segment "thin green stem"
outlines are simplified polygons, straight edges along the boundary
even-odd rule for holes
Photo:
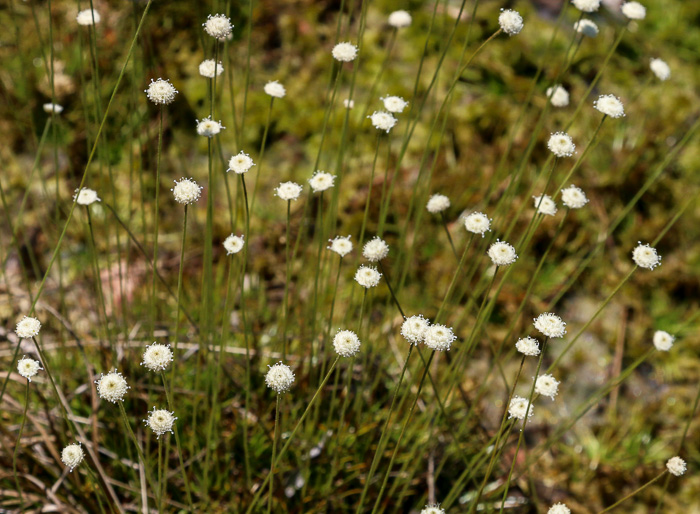
[[[267,513],[270,514],[272,507],[272,501],[274,489],[274,469],[276,462],[276,449],[278,434],[279,405],[280,401],[280,393],[278,392],[276,396],[275,416],[273,436],[272,447],[272,455],[269,476],[269,492],[267,508]]]
[[[30,381],[27,380],[25,391],[25,395],[24,410],[22,415],[22,419],[13,454],[13,474],[16,486],[20,501],[20,512],[24,511],[24,501],[17,471],[17,457],[21,443],[22,434],[25,426],[29,401],[29,389]]]
[[[625,501],[632,497],[654,483],[666,474],[669,470],[665,469],[661,473],[637,489],[631,493],[622,498],[612,505],[602,510],[597,514],[602,514],[612,510],[619,505]]]
[[[256,168],[256,174],[250,206],[250,211],[254,210],[256,198],[258,193],[259,185],[259,179],[262,172],[265,150],[271,119],[272,110],[274,101],[274,97],[271,97],[270,101],[264,130]],[[245,116],[245,109],[244,114]]]
[[[151,302],[151,338],[154,339],[156,320],[156,312],[158,303],[156,297],[156,279],[158,252],[158,232],[159,225],[158,221],[159,207],[160,171],[162,147],[163,119],[164,108],[161,104],[159,111],[159,127],[156,168],[155,189],[155,198],[153,220],[153,252],[152,267]]]
[[[286,360],[286,358],[288,347],[287,335],[288,325],[288,302],[290,278],[291,271],[290,270],[291,262],[289,248],[290,250],[290,227],[291,205],[291,200],[287,200],[286,230],[285,245],[285,252],[286,274],[283,304],[283,311],[282,352],[283,360]]]

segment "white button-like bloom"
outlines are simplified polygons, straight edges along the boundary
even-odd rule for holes
[[[256,165],[250,156],[242,151],[239,152],[239,153],[231,157],[228,164],[229,164],[227,171],[233,171],[238,174],[242,174],[248,172],[252,167]]]
[[[270,366],[265,378],[266,385],[278,393],[282,393],[288,391],[294,383],[295,376],[290,367],[280,362],[279,362],[271,366]]]
[[[147,89],[144,91],[150,101],[157,105],[164,105],[172,103],[179,92],[168,80],[158,78],[156,81],[152,80]]]
[[[333,187],[334,183],[335,175],[322,171],[316,171],[308,181],[311,188],[313,192],[322,192],[327,190]]]
[[[31,382],[31,378],[33,378],[39,371],[43,369],[38,361],[32,359],[25,356],[18,361],[17,369],[19,374],[26,379]]]
[[[344,99],[343,102],[345,108],[350,109],[354,108],[354,100],[350,99]]]
[[[557,207],[555,202],[550,196],[545,194],[540,196],[533,196],[534,206],[539,214],[554,216],[557,211]]]
[[[294,182],[289,181],[289,182],[280,183],[280,184],[275,190],[275,195],[281,199],[287,201],[297,200],[302,192],[302,186]]]
[[[539,346],[539,342],[535,339],[529,336],[524,338],[519,339],[515,344],[517,351],[527,356],[535,356],[539,355],[540,351]]]
[[[449,199],[447,196],[440,194],[433,194],[429,199],[426,206],[427,210],[432,213],[436,214],[444,211],[449,208],[451,204]]]
[[[79,190],[76,189],[75,193],[73,197],[74,201],[79,205],[88,206],[95,202],[101,201],[97,194],[97,192],[91,189],[83,187]]]
[[[506,266],[515,262],[518,257],[514,247],[508,243],[503,241],[498,240],[490,246],[487,252],[487,254],[492,261],[496,266]]]
[[[671,71],[669,65],[661,59],[655,58],[650,59],[650,68],[656,77],[662,81],[666,81],[669,77],[670,79]]]
[[[358,48],[354,45],[348,42],[343,42],[336,44],[332,50],[332,54],[333,58],[339,61],[344,62],[350,62],[354,60],[357,56],[358,52]]]
[[[543,396],[549,397],[553,400],[558,393],[558,389],[560,382],[555,379],[551,374],[545,374],[538,377],[535,383],[535,392]]]
[[[208,137],[210,138],[220,133],[225,128],[220,121],[213,121],[210,116],[201,120],[197,120],[197,133],[202,136]]]
[[[333,344],[335,350],[337,354],[343,357],[352,357],[358,353],[361,345],[359,337],[352,330],[339,330],[334,337]]]
[[[426,330],[423,343],[428,347],[436,351],[449,351],[452,343],[458,338],[454,334],[452,328],[450,328],[440,324],[432,324]]]
[[[382,111],[375,111],[372,115],[367,117],[372,120],[371,121],[374,127],[379,130],[383,130],[388,133],[395,125],[397,123],[397,119],[395,118],[389,113]]]
[[[509,10],[502,10],[498,20],[501,29],[510,36],[518,34],[523,29],[523,17],[516,11],[507,9]]]
[[[661,265],[661,258],[656,249],[646,244],[642,244],[638,241],[638,246],[632,251],[632,257],[636,265],[640,266],[640,267],[653,270],[657,266]]]
[[[82,26],[91,26],[94,24],[98,24],[101,20],[99,12],[95,10],[91,9],[81,10],[77,15],[76,18],[77,23]]]
[[[169,345],[166,345],[154,342],[153,344],[147,346],[143,353],[141,365],[146,367],[153,372],[159,372],[165,370],[173,360],[173,353]]]
[[[41,322],[37,318],[25,316],[17,323],[15,332],[20,339],[28,339],[36,336],[39,334],[41,327]]]
[[[412,22],[412,17],[407,11],[403,10],[398,10],[391,13],[388,18],[388,24],[393,27],[398,28],[404,28],[410,26]]]
[[[270,96],[274,98],[283,98],[286,94],[286,89],[282,84],[275,80],[275,81],[268,81],[264,87],[264,92]]]
[[[562,203],[567,207],[571,209],[578,209],[583,207],[589,202],[583,190],[574,185],[573,185],[561,190],[562,196]]]
[[[550,87],[546,90],[546,94],[549,99],[551,104],[556,107],[563,107],[568,106],[570,99],[569,93],[563,86],[559,85],[554,85],[556,86]]]
[[[634,20],[641,20],[645,18],[646,14],[646,9],[641,3],[634,1],[630,1],[632,2],[627,2],[622,5],[621,8],[622,13],[629,19]]]
[[[237,235],[231,234],[224,240],[223,245],[228,255],[232,255],[238,253],[243,249],[244,245],[244,235],[239,236]]]
[[[417,345],[423,341],[430,324],[429,320],[424,318],[422,315],[415,315],[405,319],[401,327],[401,335],[411,344]]]
[[[350,242],[351,236],[349,235],[347,236],[337,236],[333,239],[328,240],[330,244],[327,248],[332,251],[338,254],[341,258],[347,255],[353,249],[353,245],[351,241]]]
[[[62,462],[69,468],[69,471],[71,471],[81,463],[84,458],[84,452],[80,443],[74,443],[68,445],[62,450],[61,457]]]
[[[232,33],[233,26],[229,18],[221,14],[217,14],[213,15],[209,15],[206,22],[203,25],[205,32],[212,37],[219,39],[225,38]]]
[[[656,349],[660,351],[669,351],[672,347],[675,340],[674,336],[664,331],[659,330],[654,333],[653,339],[653,343]]]
[[[200,198],[203,187],[198,185],[193,179],[182,178],[178,181],[174,180],[175,186],[171,190],[173,193],[174,199],[179,203],[185,205],[191,204],[195,202]]]
[[[619,118],[625,116],[624,107],[620,99],[612,94],[602,95],[594,102],[594,108],[607,116],[614,118]]]
[[[596,23],[588,19],[584,18],[576,22],[573,27],[576,32],[588,37],[593,38],[597,36],[599,32],[599,29]]]
[[[534,318],[534,328],[544,335],[551,338],[562,338],[567,333],[566,324],[558,315],[551,313],[542,313],[536,318]]]
[[[382,101],[386,110],[392,113],[402,113],[405,108],[409,102],[405,101],[402,97],[396,96],[381,97]]]
[[[389,251],[389,247],[387,243],[379,237],[377,236],[366,243],[363,248],[363,256],[371,262],[377,262],[382,260],[388,255]]]
[[[130,387],[121,373],[114,370],[106,374],[101,374],[101,376],[96,382],[98,395],[103,399],[113,403],[116,403],[123,400],[125,395]]]
[[[559,132],[550,135],[547,145],[549,149],[555,156],[560,158],[572,156],[574,154],[576,147],[571,137],[567,133]]]
[[[676,455],[667,461],[666,466],[669,472],[675,476],[680,476],[684,474],[687,469],[686,462]]]
[[[380,281],[382,274],[375,268],[361,265],[356,272],[354,277],[357,283],[363,287],[368,288],[374,287],[378,285]]]
[[[43,103],[43,108],[44,112],[48,113],[52,113],[53,112],[57,114],[60,114],[64,109],[64,107],[59,104],[49,103],[45,103],[44,105]]]
[[[558,503],[551,506],[547,513],[548,514],[569,514],[571,513],[570,509],[564,504],[562,503]]]
[[[478,212],[473,212],[465,217],[464,222],[465,227],[467,231],[473,233],[477,234],[481,234],[483,239],[486,232],[490,230],[490,226],[491,220],[484,213]]]
[[[201,76],[208,78],[213,78],[222,74],[224,70],[223,66],[221,62],[218,62],[215,66],[215,61],[212,59],[207,59],[202,62],[199,66],[199,72]]]
[[[509,414],[508,419],[514,418],[522,420],[527,416],[530,417],[533,415],[533,406],[531,403],[528,410],[528,399],[518,396],[514,396],[510,401],[508,410]]]
[[[439,504],[428,504],[421,510],[420,514],[445,514],[445,510],[440,507]]]
[[[588,12],[586,13],[594,12],[598,10],[600,6],[601,0],[572,0],[573,5],[578,9],[583,12]]]
[[[143,420],[146,425],[155,433],[158,438],[168,432],[174,433],[172,429],[175,422],[178,418],[174,416],[174,413],[163,409],[157,410],[153,406],[153,410],[149,413],[148,418]]]

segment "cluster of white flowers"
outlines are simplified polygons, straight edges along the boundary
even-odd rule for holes
[[[533,196],[534,206],[539,214],[554,216],[557,212],[557,208],[556,204],[552,198],[548,195],[545,194],[540,196]]]
[[[571,513],[570,509],[564,504],[562,503],[558,503],[551,506],[547,513],[548,514],[569,514]]]
[[[444,195],[440,194],[435,194],[430,197],[426,207],[429,212],[436,214],[444,211],[450,207],[450,201],[448,197]]]
[[[363,256],[371,262],[379,262],[387,256],[389,252],[389,247],[387,243],[379,237],[377,236],[366,243],[363,248]]]
[[[91,189],[83,187],[79,190],[76,189],[75,193],[73,197],[74,201],[79,205],[88,206],[95,202],[101,201],[97,194],[97,192]]]
[[[199,200],[203,187],[198,185],[193,179],[182,178],[178,181],[174,180],[175,186],[171,188],[175,201],[184,205],[189,205]]]
[[[687,468],[686,463],[683,459],[678,456],[675,456],[668,460],[666,464],[667,469],[672,475],[677,476],[681,476],[686,472]]]
[[[664,81],[670,78],[671,72],[669,65],[661,59],[655,58],[650,59],[650,69],[659,80]]]
[[[434,351],[449,351],[452,343],[458,338],[454,334],[452,328],[450,328],[440,324],[431,324],[426,330],[423,343]]]
[[[130,387],[123,375],[115,370],[113,370],[106,374],[101,374],[101,376],[96,382],[98,395],[103,399],[113,403],[116,403],[123,400],[125,395]]]
[[[588,203],[588,199],[583,191],[575,185],[571,185],[561,191],[562,195],[562,203],[567,207],[571,209],[578,209],[584,207]]]
[[[353,249],[353,245],[351,241],[350,242],[351,236],[349,235],[347,236],[337,236],[333,239],[329,240],[330,245],[327,248],[332,251],[339,255],[341,258],[346,256]]]
[[[492,261],[497,266],[507,266],[512,264],[517,260],[518,256],[513,246],[506,242],[498,240],[488,248],[487,254]]]
[[[311,188],[313,192],[322,192],[328,190],[334,186],[335,175],[322,171],[316,171],[308,181]]]
[[[507,9],[509,10],[502,10],[498,20],[501,30],[510,36],[518,34],[522,29],[524,24],[522,16],[516,11]]]
[[[350,109],[354,108],[354,100],[350,99],[344,99],[343,102],[344,106],[346,109]]]
[[[265,378],[266,385],[278,393],[282,393],[288,391],[294,383],[295,376],[290,367],[280,362],[279,362],[271,366],[270,366]]]
[[[382,275],[376,268],[367,266],[361,265],[356,272],[354,277],[357,283],[363,287],[366,288],[376,287],[379,283]]]
[[[535,339],[529,336],[524,338],[519,339],[515,344],[517,351],[527,356],[535,356],[539,355],[540,351],[539,346],[539,342]]]
[[[375,128],[379,130],[382,130],[388,133],[395,125],[398,121],[392,115],[387,112],[381,111],[375,111],[372,115],[368,116],[372,123]]]
[[[389,96],[383,97],[381,99],[384,105],[385,109],[391,113],[402,113],[408,104],[402,97],[396,96]]]
[[[601,0],[572,0],[573,5],[578,9],[583,12],[589,13],[594,12],[598,10],[600,6]]]
[[[275,190],[275,195],[281,199],[287,201],[297,200],[302,192],[302,186],[294,182],[288,181],[280,184]]]
[[[445,514],[445,510],[440,507],[439,504],[428,504],[421,510],[420,514]]]
[[[632,257],[636,265],[643,268],[652,270],[661,264],[661,258],[656,249],[647,244],[643,244],[638,241],[638,246],[633,249]]]
[[[76,18],[77,23],[82,26],[91,26],[94,24],[98,24],[101,20],[99,12],[95,10],[91,9],[81,10],[77,15]]]
[[[233,171],[238,174],[247,173],[252,167],[256,165],[250,156],[242,151],[239,152],[239,153],[231,157],[228,164],[229,166],[227,171]]]
[[[359,352],[361,343],[359,338],[355,332],[348,330],[339,330],[334,337],[333,342],[334,349],[338,355],[345,357],[355,356]]]
[[[25,356],[18,361],[17,369],[19,374],[30,382],[33,377],[36,376],[39,371],[44,369],[41,366],[40,362]]]
[[[63,106],[59,104],[49,103],[45,103],[44,105],[43,103],[43,108],[44,112],[48,113],[52,113],[59,114],[64,110]]]
[[[534,320],[534,328],[544,335],[551,338],[562,338],[566,333],[566,323],[556,314],[546,312],[541,314],[536,318]]]
[[[25,316],[17,323],[15,331],[16,335],[21,339],[28,339],[34,337],[38,335],[41,329],[41,322],[37,318]]]
[[[622,13],[630,20],[641,20],[645,18],[646,14],[646,9],[640,2],[633,1],[622,3],[621,9]]]
[[[464,224],[467,231],[476,234],[481,234],[483,239],[486,232],[490,230],[490,225],[491,221],[486,214],[479,212],[474,212],[467,215],[464,219]]]
[[[172,103],[179,91],[167,80],[159,78],[156,81],[152,80],[147,89],[144,91],[150,101],[157,105],[164,105]]]
[[[405,319],[401,327],[401,334],[410,344],[417,345],[423,342],[425,338],[426,332],[430,324],[429,320],[423,317],[423,315],[415,315]]]
[[[553,400],[558,393],[558,389],[560,382],[555,379],[551,374],[543,374],[545,375],[538,376],[535,383],[535,392],[543,396],[549,397]]]
[[[575,23],[573,27],[576,32],[588,37],[593,38],[597,36],[599,32],[599,29],[596,23],[588,19],[581,19]]]
[[[562,132],[558,132],[550,135],[547,145],[549,149],[555,156],[560,158],[565,157],[569,157],[574,154],[576,147],[572,139],[568,134]]]
[[[412,17],[407,11],[403,10],[398,10],[391,13],[388,18],[388,24],[395,28],[404,28],[410,26],[412,22]]]
[[[567,90],[563,86],[559,85],[554,86],[550,87],[546,90],[546,94],[549,99],[551,104],[556,107],[565,107],[569,105],[570,100],[570,96]]]
[[[232,32],[233,26],[229,18],[221,14],[217,14],[213,15],[209,15],[206,21],[203,25],[205,32],[212,37],[218,39],[227,38]]]
[[[213,121],[210,116],[201,120],[197,120],[197,133],[201,136],[209,137],[210,138],[220,133],[225,128],[220,121]]]
[[[84,458],[84,452],[80,443],[74,443],[70,444],[63,448],[61,455],[61,461],[70,469],[68,470],[72,472],[74,468],[80,464]]]
[[[146,425],[155,433],[158,438],[168,432],[173,432],[172,428],[177,419],[174,415],[174,412],[162,409],[157,410],[153,406],[153,410],[149,413],[148,418],[143,420]]]
[[[669,351],[672,347],[675,339],[672,335],[665,331],[659,330],[654,333],[653,339],[653,343],[655,348],[660,351]]]
[[[511,400],[509,404],[508,412],[509,414],[508,419],[513,418],[523,420],[526,416],[530,418],[533,414],[533,406],[531,403],[528,410],[528,399],[518,396],[514,396]]]
[[[208,78],[213,78],[222,74],[224,70],[223,66],[221,62],[215,63],[214,59],[207,59],[202,62],[199,66],[199,72],[201,76]]]
[[[141,364],[153,372],[159,372],[165,370],[173,360],[173,353],[169,345],[166,345],[154,342],[153,344],[146,346],[143,355]]]
[[[602,95],[594,102],[594,108],[605,115],[614,118],[619,118],[625,116],[624,107],[620,99],[612,94]]]
[[[265,84],[264,88],[264,92],[268,95],[274,98],[283,98],[286,94],[286,89],[282,84],[275,80],[276,81],[270,81]]]
[[[228,255],[232,255],[238,253],[243,249],[244,245],[244,236],[242,235],[238,236],[238,235],[231,234],[224,240],[223,245]]]
[[[341,62],[350,62],[354,60],[357,56],[358,52],[358,48],[354,45],[348,42],[342,42],[337,44],[336,44],[332,50],[332,54],[333,58]]]

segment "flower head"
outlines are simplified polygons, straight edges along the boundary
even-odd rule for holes
[[[405,319],[401,327],[401,335],[410,343],[416,345],[424,341],[428,329],[430,325],[429,320],[420,315],[415,315]]]
[[[539,346],[539,342],[535,339],[529,336],[524,338],[519,339],[515,344],[517,351],[527,356],[535,356],[539,355],[540,351]]]
[[[179,203],[185,205],[191,204],[199,200],[203,187],[198,185],[195,181],[191,179],[182,178],[178,181],[174,181],[175,185],[171,190],[173,193],[174,199]]]
[[[167,345],[153,342],[153,344],[146,346],[143,355],[141,364],[154,372],[159,372],[165,370],[173,360],[173,353],[169,344]]]
[[[464,217],[464,224],[467,231],[476,234],[481,234],[483,239],[486,232],[490,230],[490,224],[491,220],[484,213],[478,212],[474,212]]]
[[[353,331],[347,330],[339,330],[334,337],[333,342],[334,349],[338,355],[345,357],[350,357],[356,355],[359,351],[361,343],[358,336]]]
[[[572,0],[573,5],[578,9],[583,12],[589,13],[594,12],[598,10],[600,6],[601,0]]]
[[[333,239],[329,240],[330,245],[326,248],[338,254],[341,258],[348,254],[353,249],[353,245],[351,241],[350,242],[351,236],[350,235],[346,236],[337,236]]]
[[[377,262],[382,260],[388,255],[389,251],[389,247],[387,243],[379,237],[377,236],[366,243],[363,248],[363,256],[371,262]]]
[[[506,266],[514,263],[518,257],[514,247],[508,243],[503,241],[498,240],[490,246],[487,252],[487,254],[492,261],[496,266]]]
[[[282,84],[275,80],[276,81],[271,81],[267,82],[263,89],[265,93],[274,98],[283,98],[286,94],[286,89]]]
[[[686,462],[676,455],[667,461],[666,466],[669,472],[675,476],[680,476],[684,474],[687,469]]]
[[[405,108],[409,103],[401,97],[397,96],[388,96],[386,97],[382,97],[381,99],[384,105],[385,109],[391,113],[402,113]]]
[[[376,268],[367,266],[361,265],[356,272],[355,277],[354,277],[358,284],[366,288],[376,287],[379,283],[382,275]]]
[[[227,171],[233,171],[238,174],[242,174],[248,172],[252,167],[256,165],[250,156],[242,151],[239,152],[239,153],[231,157],[228,164],[229,164]]]
[[[354,45],[348,42],[342,42],[337,44],[336,44],[332,50],[332,54],[333,58],[341,62],[350,62],[354,60],[357,56],[358,52],[358,48]]]
[[[265,378],[266,385],[278,393],[282,393],[288,391],[294,383],[295,376],[290,367],[280,362],[279,362],[271,366],[270,366]]]
[[[197,132],[199,135],[211,138],[215,135],[219,134],[222,130],[227,128],[222,125],[220,121],[215,121],[211,119],[211,116],[210,116],[201,120],[197,120]]]
[[[514,396],[510,401],[508,410],[509,414],[508,419],[514,418],[522,420],[527,416],[529,417],[533,415],[533,407],[531,403],[528,410],[528,399],[518,396]]]
[[[391,114],[383,111],[375,111],[372,115],[367,117],[372,120],[371,121],[374,127],[379,130],[383,130],[388,133],[395,125],[398,121]]]
[[[583,190],[574,185],[573,185],[561,190],[562,196],[562,203],[567,207],[571,209],[578,209],[583,207],[589,202]]]
[[[350,109],[354,108],[354,100],[345,98],[343,101],[344,107],[348,109]]]
[[[76,189],[75,195],[73,197],[77,204],[85,206],[88,206],[95,202],[101,201],[101,199],[97,196],[97,192],[91,189],[84,187],[79,190]]]
[[[540,196],[534,196],[534,205],[537,210],[539,214],[554,216],[557,211],[556,203],[554,201],[550,196],[545,194]]]
[[[45,103],[44,105],[43,103],[43,108],[44,112],[48,113],[52,113],[60,114],[64,109],[64,107],[59,104],[49,103]]]
[[[201,76],[208,78],[213,78],[222,74],[224,70],[223,66],[221,62],[215,63],[214,59],[207,59],[202,62],[199,66],[199,72]]]
[[[275,195],[281,199],[287,201],[297,200],[302,192],[302,186],[294,182],[288,181],[280,184],[275,190]]]
[[[452,328],[450,328],[440,324],[432,324],[426,330],[424,340],[424,344],[435,351],[449,351],[452,343],[458,338],[454,334]]]
[[[39,334],[41,327],[41,322],[37,318],[25,316],[17,323],[15,332],[20,339],[28,339],[36,336]]]
[[[565,107],[569,104],[570,98],[568,91],[564,87],[560,85],[557,85],[550,87],[546,90],[546,94],[551,104],[556,107]]]
[[[74,468],[78,466],[82,461],[84,457],[84,452],[80,443],[74,443],[70,444],[63,448],[61,455],[61,461],[70,469],[68,470],[72,472]]]
[[[543,396],[550,397],[553,401],[558,392],[558,387],[560,382],[555,379],[551,374],[545,374],[537,377],[535,384],[535,392]]]
[[[650,69],[658,79],[662,81],[666,81],[670,77],[671,73],[670,67],[666,62],[661,59],[655,58],[650,59]]]
[[[654,333],[653,339],[653,343],[656,349],[660,351],[669,351],[673,345],[675,338],[670,333],[663,331],[659,330]]]
[[[440,194],[435,194],[430,197],[426,207],[429,212],[436,214],[444,211],[450,207],[450,201],[448,197],[444,195]]]
[[[232,32],[233,26],[229,18],[221,14],[216,14],[207,16],[207,21],[203,25],[204,29],[207,34],[218,39],[225,38]]]
[[[334,183],[335,175],[330,174],[323,171],[316,171],[308,181],[311,188],[313,192],[322,192],[327,190],[333,187]]]
[[[398,10],[391,13],[388,18],[388,24],[393,27],[398,28],[404,28],[410,26],[412,22],[412,17],[407,11],[403,10]]]
[[[173,102],[178,91],[168,80],[158,78],[156,81],[152,80],[147,89],[144,91],[150,101],[157,105],[165,105]]]
[[[95,10],[91,9],[81,10],[77,15],[76,18],[77,23],[82,26],[90,26],[98,24],[101,20],[99,12]]]
[[[420,514],[445,514],[445,510],[440,507],[439,504],[428,504],[421,510]]]
[[[121,373],[117,372],[116,369],[106,374],[101,374],[101,376],[96,382],[98,395],[103,399],[113,403],[116,403],[123,400],[125,395],[130,387]]]
[[[574,154],[576,147],[572,139],[568,134],[562,132],[558,132],[550,135],[547,145],[549,149],[555,156],[560,158],[565,157],[569,157]]]
[[[564,504],[562,503],[558,503],[551,506],[547,513],[548,514],[569,514],[571,513],[570,509]]]
[[[661,265],[661,258],[656,249],[647,244],[642,244],[638,241],[638,246],[633,249],[632,257],[636,265],[640,267],[653,270],[657,266]]]
[[[501,29],[510,36],[518,34],[523,29],[523,18],[517,11],[506,9],[508,10],[502,10],[498,20]]]
[[[624,107],[620,99],[612,94],[602,95],[594,102],[594,108],[607,116],[614,118],[619,118],[625,116]]]
[[[228,255],[232,255],[238,253],[243,249],[244,245],[244,235],[239,236],[237,235],[231,234],[224,240],[223,245]]]
[[[17,369],[19,374],[30,382],[33,377],[40,371],[38,370],[44,370],[41,366],[40,362],[25,356],[18,361]]]
[[[621,8],[622,13],[630,20],[641,20],[645,18],[646,14],[646,9],[641,3],[634,1],[630,1],[632,2],[627,2],[622,5]]]
[[[567,333],[566,324],[558,315],[551,313],[543,313],[534,319],[534,328],[544,335],[551,338],[561,338]]]
[[[148,418],[143,420],[146,425],[159,437],[167,432],[173,432],[172,428],[177,419],[174,415],[174,413],[163,409],[157,410],[153,406],[153,410],[149,413]]]
[[[599,29],[596,23],[588,19],[584,18],[576,22],[573,27],[576,32],[588,37],[593,38],[598,35]]]

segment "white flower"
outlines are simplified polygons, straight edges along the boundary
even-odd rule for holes
[[[417,345],[425,339],[426,332],[430,325],[430,322],[421,315],[415,315],[405,319],[401,327],[401,335],[411,344]]]
[[[79,190],[76,189],[76,193],[73,198],[78,205],[88,206],[95,202],[102,201],[97,195],[96,191],[84,187]]]
[[[528,410],[528,399],[518,396],[514,396],[510,401],[508,410],[509,414],[508,419],[514,418],[522,420],[526,417],[526,412],[528,417],[533,416],[533,406],[531,403]]]
[[[518,340],[515,344],[517,351],[527,356],[535,356],[539,355],[540,351],[539,346],[539,342],[535,339],[531,337],[526,337]]]
[[[441,508],[438,504],[428,504],[421,510],[420,514],[445,514],[445,510]]]
[[[558,132],[550,135],[547,145],[549,149],[555,156],[560,158],[572,156],[574,154],[576,147],[572,139],[568,134],[562,132]]]
[[[209,15],[206,22],[203,25],[205,32],[209,35],[218,39],[225,38],[232,32],[233,26],[229,18],[221,14],[214,15]]]
[[[429,212],[436,214],[444,211],[450,207],[450,201],[448,197],[444,195],[440,194],[435,194],[430,197],[426,207]]]
[[[676,455],[667,461],[666,466],[669,472],[675,476],[680,476],[684,474],[687,469],[686,462]]]
[[[370,116],[367,117],[370,118],[373,125],[376,129],[385,131],[388,133],[395,125],[398,121],[392,115],[386,112],[382,111],[376,111]]]
[[[354,100],[350,99],[344,99],[343,102],[345,108],[350,109],[354,108]]]
[[[566,332],[566,323],[558,316],[552,313],[543,313],[534,319],[534,328],[544,335],[553,338],[562,338]]]
[[[182,178],[178,181],[174,181],[175,185],[171,190],[173,193],[174,199],[179,203],[185,205],[191,204],[195,202],[200,198],[203,187],[199,186],[195,181],[191,179]]]
[[[627,2],[622,5],[621,8],[622,13],[629,19],[634,20],[641,20],[645,18],[646,14],[646,9],[641,3],[634,1],[630,1],[632,2]]]
[[[497,266],[506,266],[512,264],[517,260],[518,256],[513,246],[503,241],[498,240],[491,245],[487,252],[487,254],[492,261]]]
[[[29,358],[25,356],[18,361],[17,369],[19,374],[26,379],[31,382],[31,378],[32,378],[37,374],[39,370],[43,370],[39,362],[33,359]]]
[[[392,113],[402,113],[405,108],[409,103],[399,96],[388,96],[380,98],[382,101],[386,110]]]
[[[36,318],[32,317],[24,316],[24,318],[17,323],[15,332],[20,339],[28,339],[36,336],[39,334],[41,327],[41,322]]]
[[[646,244],[642,244],[638,241],[638,246],[632,251],[632,257],[635,263],[640,267],[653,270],[657,266],[661,265],[661,258],[656,249]]]
[[[279,362],[271,366],[270,366],[265,378],[266,385],[278,393],[282,393],[288,391],[294,383],[295,376],[290,367],[280,362]]]
[[[550,87],[546,90],[546,94],[550,101],[553,106],[558,107],[564,107],[568,105],[570,100],[569,93],[564,87],[560,85],[555,85],[557,86]]]
[[[59,104],[50,103],[46,103],[44,104],[43,105],[43,110],[47,113],[55,112],[56,114],[60,114],[64,109],[64,107]]]
[[[650,68],[656,77],[662,81],[666,81],[670,77],[671,71],[669,65],[664,61],[655,57],[650,60]]]
[[[149,413],[148,418],[143,420],[146,425],[159,437],[167,432],[173,432],[172,428],[177,417],[174,416],[174,413],[163,409],[157,410],[153,406],[153,410]]]
[[[538,213],[545,215],[555,216],[557,209],[556,204],[550,196],[545,194],[540,196],[534,196],[534,205]]]
[[[316,171],[308,181],[311,188],[313,192],[322,192],[327,190],[334,186],[335,175],[330,174],[323,171]]]
[[[388,18],[388,24],[393,27],[398,28],[404,28],[410,26],[412,22],[412,17],[407,11],[403,10],[398,10],[391,13]]]
[[[100,15],[97,10],[89,9],[79,11],[76,17],[77,23],[82,26],[90,26],[94,24],[98,24],[101,19]]]
[[[166,345],[154,342],[153,344],[146,346],[143,355],[141,364],[153,372],[157,372],[165,370],[173,360],[173,353],[169,345]]]
[[[275,195],[281,199],[286,201],[297,200],[302,191],[302,186],[296,183],[290,181],[282,183],[275,189]]]
[[[268,81],[264,87],[264,92],[270,96],[274,98],[283,98],[286,94],[286,90],[284,86],[275,80],[275,81]]]
[[[593,38],[597,36],[599,31],[597,24],[592,21],[588,19],[581,19],[575,23],[573,27],[576,32],[588,37]]]
[[[435,351],[449,351],[452,343],[458,338],[454,334],[452,328],[450,328],[440,324],[432,324],[426,330],[424,340],[424,344]]]
[[[338,254],[341,258],[348,254],[353,249],[353,245],[351,241],[350,242],[351,236],[349,235],[344,237],[342,236],[337,236],[333,239],[329,240],[330,244],[327,248],[332,251]]]
[[[654,333],[653,339],[653,343],[656,349],[660,351],[669,351],[673,345],[675,338],[670,333],[663,331],[659,330]]]
[[[535,384],[535,392],[543,396],[550,397],[553,401],[558,392],[558,387],[560,382],[555,379],[551,374],[545,374],[538,377]]]
[[[594,12],[598,10],[600,6],[601,0],[571,0],[575,7],[581,11],[589,13]]]
[[[504,32],[511,36],[518,34],[523,29],[523,19],[519,13],[513,10],[503,10],[499,16],[499,25]]]
[[[387,243],[379,237],[377,236],[366,243],[363,248],[363,256],[371,262],[377,262],[382,260],[388,255],[389,251],[389,247]]]
[[[337,354],[344,357],[350,357],[356,355],[359,351],[361,343],[357,335],[353,331],[347,330],[339,330],[334,337],[333,342],[334,348]]]
[[[221,130],[225,129],[227,127],[222,126],[221,122],[212,120],[210,116],[201,120],[197,120],[197,133],[202,136],[209,137],[219,134]]]
[[[228,255],[232,255],[238,253],[243,249],[244,245],[244,235],[239,236],[231,234],[224,240],[223,245]]]
[[[375,268],[361,265],[356,272],[355,277],[354,277],[358,284],[365,288],[369,288],[377,286],[379,284],[382,274]]]
[[[611,94],[607,95],[601,95],[594,103],[594,108],[596,109],[605,115],[614,118],[619,118],[625,116],[623,104],[619,98]]]
[[[344,62],[351,62],[357,57],[358,49],[356,46],[348,42],[343,42],[336,44],[332,50],[332,54],[333,58],[339,61]]]
[[[581,189],[574,185],[573,185],[561,190],[562,196],[562,203],[567,207],[571,209],[578,209],[583,207],[589,202],[585,194]]]
[[[123,400],[125,395],[130,387],[121,373],[114,370],[106,374],[101,374],[101,376],[96,382],[98,395],[103,399],[113,403],[116,403]]]
[[[250,156],[242,151],[239,152],[239,153],[231,157],[228,164],[229,164],[227,171],[233,171],[238,174],[242,174],[248,172],[252,167],[256,165]]]
[[[481,234],[483,239],[486,232],[490,230],[490,224],[491,220],[484,214],[480,212],[474,212],[465,217],[464,222],[465,227],[467,231],[473,233],[477,234]]]
[[[154,81],[152,80],[147,89],[144,91],[150,101],[157,105],[165,105],[173,102],[177,93],[180,92],[167,80],[159,78]]]
[[[571,513],[570,509],[564,504],[562,503],[558,503],[551,506],[547,513],[548,514],[569,514]]]
[[[61,456],[62,461],[69,469],[70,472],[81,463],[84,457],[84,451],[83,451],[80,443],[75,443],[67,445],[62,451]]]
[[[222,74],[224,70],[222,63],[218,62],[215,67],[215,61],[212,59],[207,59],[202,62],[199,66],[199,72],[201,76],[208,78],[213,78]]]

